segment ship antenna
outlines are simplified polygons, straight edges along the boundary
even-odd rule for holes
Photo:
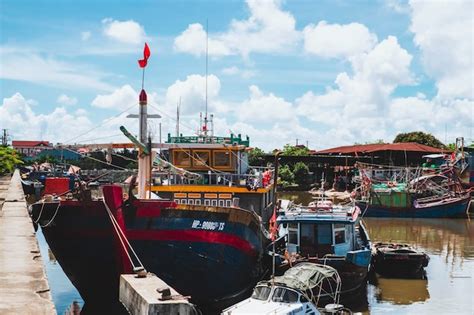
[[[206,137],[207,135],[207,126],[208,118],[207,120],[208,108],[208,38],[209,40],[208,31],[208,19],[206,19],[206,69],[205,88],[205,113],[204,122],[205,129],[204,131]]]
[[[177,111],[176,128],[176,137],[179,137],[179,126],[180,112],[181,100],[181,96],[179,99],[179,103],[177,105]]]

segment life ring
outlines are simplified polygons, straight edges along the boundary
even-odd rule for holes
[[[397,182],[393,181],[388,181],[387,183],[387,187],[391,187],[389,188],[397,186]]]

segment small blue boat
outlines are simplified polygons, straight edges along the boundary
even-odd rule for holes
[[[328,205],[328,201],[312,204],[307,207],[291,205],[278,216],[279,233],[280,237],[284,236],[286,245],[285,260],[279,267],[283,271],[295,264],[302,262],[310,262],[328,265],[336,269],[340,275],[342,283],[341,298],[349,297],[348,293],[353,292],[366,284],[366,279],[371,259],[371,243],[366,230],[360,218],[360,209],[356,206]]]

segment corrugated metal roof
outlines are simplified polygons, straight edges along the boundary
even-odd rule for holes
[[[33,141],[14,140],[12,142],[12,146],[15,147],[29,147],[44,146],[48,146],[50,145],[49,141],[37,141],[39,140]]]
[[[349,154],[370,153],[382,151],[409,151],[416,152],[437,153],[448,152],[445,150],[420,144],[418,143],[410,142],[408,143],[399,143],[377,144],[356,145],[346,146],[342,146],[319,151],[317,151],[317,154]]]

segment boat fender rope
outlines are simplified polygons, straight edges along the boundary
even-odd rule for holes
[[[59,211],[60,205],[62,203],[58,202],[57,205],[54,215],[52,217],[49,222],[44,225],[40,225],[42,224],[38,223],[42,228],[48,227],[55,219]],[[44,203],[43,204],[44,206]],[[39,222],[39,219],[38,220]]]

